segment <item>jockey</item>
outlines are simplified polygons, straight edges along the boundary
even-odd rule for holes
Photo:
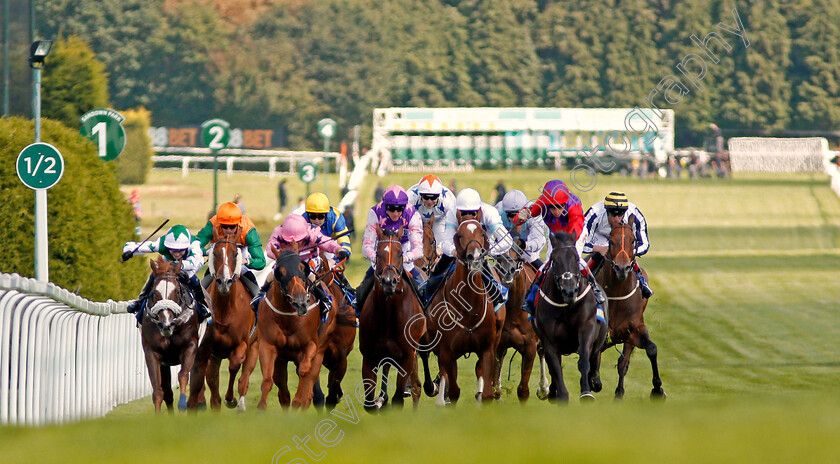
[[[636,257],[646,254],[649,249],[649,244],[646,220],[637,206],[628,200],[624,192],[616,191],[609,193],[604,200],[591,206],[587,212],[584,221],[584,231],[581,237],[584,253],[592,253],[587,264],[594,274],[608,252],[609,236],[612,228],[622,223],[630,225],[634,231],[636,244],[634,252]],[[648,299],[653,293],[636,260],[633,260],[633,269],[640,283],[643,297]]]
[[[316,192],[309,195],[305,202],[305,211],[302,215],[305,220],[313,226],[320,228],[321,233],[328,238],[333,238],[347,253],[347,258],[352,253],[348,228],[344,216],[335,208],[331,206],[326,195],[320,192]],[[355,291],[343,273],[336,273],[336,282],[345,292],[355,296]],[[328,258],[332,258],[333,251],[329,253]]]
[[[197,311],[200,323],[210,316],[204,292],[195,274],[204,264],[204,259],[202,251],[197,242],[193,242],[192,237],[188,229],[182,225],[175,225],[168,230],[166,234],[157,241],[149,242],[128,242],[124,245],[122,257],[123,261],[129,260],[134,254],[160,253],[166,261],[178,261],[181,265],[181,282],[191,290],[197,304]],[[128,313],[137,313],[138,323],[142,315],[142,311],[138,311],[152,291],[153,277],[151,274],[139,295],[127,308]]]
[[[310,279],[316,279],[312,271],[318,272],[321,268],[321,261],[318,251],[322,250],[327,253],[335,254],[340,260],[349,257],[349,252],[335,241],[323,235],[319,229],[311,227],[302,216],[293,214],[286,217],[282,225],[275,228],[270,237],[265,252],[270,259],[277,259],[273,246],[281,250],[292,249],[294,244],[298,244],[301,261],[307,263],[306,272]],[[312,293],[318,300],[322,316],[331,310],[331,301],[324,285],[318,284],[311,288]],[[268,278],[262,288],[259,295],[252,300],[251,304],[255,313],[261,300],[265,295],[272,280]]]
[[[226,233],[233,233],[239,226],[240,234],[233,239],[238,245],[243,255],[241,275],[241,280],[253,298],[259,294],[259,286],[251,269],[260,270],[264,268],[266,264],[265,257],[259,235],[252,221],[241,213],[240,209],[235,203],[227,202],[220,205],[217,212],[197,234],[194,238],[203,249],[220,237],[224,237]],[[212,278],[208,271],[202,282],[205,288],[209,285]]]
[[[583,222],[583,216],[580,199],[570,191],[564,182],[560,180],[551,180],[546,183],[539,198],[529,208],[525,208],[520,211],[517,222],[524,221],[535,216],[541,216],[549,229],[549,233],[565,232],[570,234],[576,239],[581,237]],[[606,299],[595,281],[595,277],[581,257],[582,242],[578,241],[577,246],[578,250],[580,270],[589,282],[594,292],[597,303],[596,317],[601,321],[605,321],[603,307]],[[549,241],[547,252],[547,261],[539,270],[535,279],[523,304],[523,310],[532,315],[534,314],[536,294],[541,284],[547,268],[551,261],[551,245]]]
[[[493,206],[482,201],[478,192],[471,188],[464,188],[457,193],[455,208],[447,212],[444,237],[441,244],[442,254],[431,274],[425,292],[426,302],[430,301],[443,281],[450,266],[455,260],[455,248],[454,237],[458,227],[457,212],[461,213],[462,218],[476,218],[480,209],[481,213],[481,225],[488,234],[488,250],[491,255],[497,256],[506,253],[513,244],[510,234],[505,228],[499,213]],[[506,300],[508,290],[498,282],[489,266],[485,261],[483,275],[489,295],[492,299],[497,310]]]
[[[455,209],[455,195],[447,188],[443,186],[439,178],[434,175],[426,175],[419,182],[408,189],[408,201],[420,215],[424,224],[429,222],[433,215],[435,219],[433,227],[434,239],[439,244],[444,240],[445,220],[447,212]],[[438,254],[442,253],[439,248]]]
[[[369,260],[371,264],[357,290],[357,317],[361,311],[366,298],[373,286],[374,280],[374,268],[376,259],[377,225],[383,230],[397,231],[401,226],[404,232],[400,240],[403,247],[403,267],[406,273],[410,274],[416,280],[423,278],[412,263],[422,256],[423,249],[422,242],[422,223],[419,215],[412,206],[408,205],[408,196],[405,190],[397,185],[392,185],[385,190],[382,200],[368,211],[367,223],[363,237],[362,252],[363,256]]]
[[[505,228],[510,231],[514,242],[522,251],[522,257],[538,269],[543,265],[539,255],[546,244],[546,228],[545,224],[540,216],[533,217],[525,222],[517,235],[514,229],[514,222],[519,212],[527,206],[528,201],[526,196],[521,190],[511,190],[505,194],[502,201],[495,205],[500,214]]]

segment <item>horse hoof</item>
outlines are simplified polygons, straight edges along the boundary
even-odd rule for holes
[[[595,398],[590,392],[586,392],[581,394],[580,397],[581,402],[592,402],[596,399]]]
[[[245,412],[246,411],[245,398],[244,396],[239,398],[239,400],[236,407],[237,411],[241,412]]]
[[[206,410],[207,408],[207,403],[205,402],[199,402],[197,406],[197,409],[200,410]]]
[[[661,388],[653,388],[651,394],[651,399],[656,400],[664,400],[666,399],[666,395],[663,389]]]
[[[435,383],[429,382],[424,384],[423,389],[424,389],[424,393],[429,397],[434,397],[438,395],[439,391],[438,385]]]
[[[186,411],[187,409],[187,399],[186,394],[182,393],[179,398],[178,406],[178,410],[181,411]]]
[[[594,380],[590,382],[591,387],[593,392],[600,392],[602,389],[602,382],[598,379],[594,379]]]
[[[539,400],[546,400],[548,397],[548,390],[546,389],[539,388],[536,394]]]
[[[237,407],[238,405],[237,401],[233,399],[229,400],[225,399],[225,404],[228,409],[233,409]]]

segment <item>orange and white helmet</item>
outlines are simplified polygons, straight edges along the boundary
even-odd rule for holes
[[[288,216],[283,223],[280,234],[282,239],[287,242],[298,242],[307,236],[311,225],[300,215],[294,214]]]
[[[422,195],[424,194],[429,195],[439,195],[442,193],[443,187],[441,180],[437,176],[433,175],[427,175],[423,177],[418,185],[418,193]]]
[[[239,224],[242,216],[241,210],[235,203],[227,202],[220,205],[217,212],[217,219],[220,224],[229,225],[235,225]]]

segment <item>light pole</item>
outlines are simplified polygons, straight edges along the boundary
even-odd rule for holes
[[[35,238],[35,274],[36,280],[44,282],[48,281],[47,200],[47,193],[46,189],[35,190],[35,220],[34,224]],[[40,119],[41,101],[40,91],[41,81],[41,70],[44,66],[46,56],[49,54],[52,44],[52,40],[40,40],[32,43],[29,58],[30,65],[33,70],[33,108],[35,143],[40,142],[41,134],[41,123]]]

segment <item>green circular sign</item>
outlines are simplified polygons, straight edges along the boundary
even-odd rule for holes
[[[337,122],[329,118],[325,118],[320,120],[318,124],[318,132],[321,137],[326,139],[330,139],[334,137],[336,133],[337,127]]]
[[[118,157],[124,149],[126,144],[126,134],[124,129],[121,124],[125,119],[119,112],[106,108],[98,108],[85,113],[80,119],[82,125],[79,133],[92,141],[98,146],[98,154],[99,158],[105,161],[110,161]]]
[[[201,124],[201,135],[203,145],[213,150],[220,150],[226,148],[230,140],[230,127],[229,123],[221,119],[210,119]]]
[[[24,148],[19,155],[16,162],[18,176],[24,185],[35,190],[43,190],[51,188],[59,181],[63,174],[64,170],[64,161],[62,156],[58,150],[53,146],[47,143],[40,143],[34,143]]]
[[[308,184],[314,181],[317,177],[318,170],[315,164],[309,163],[302,163],[298,168],[298,172],[300,180]]]

